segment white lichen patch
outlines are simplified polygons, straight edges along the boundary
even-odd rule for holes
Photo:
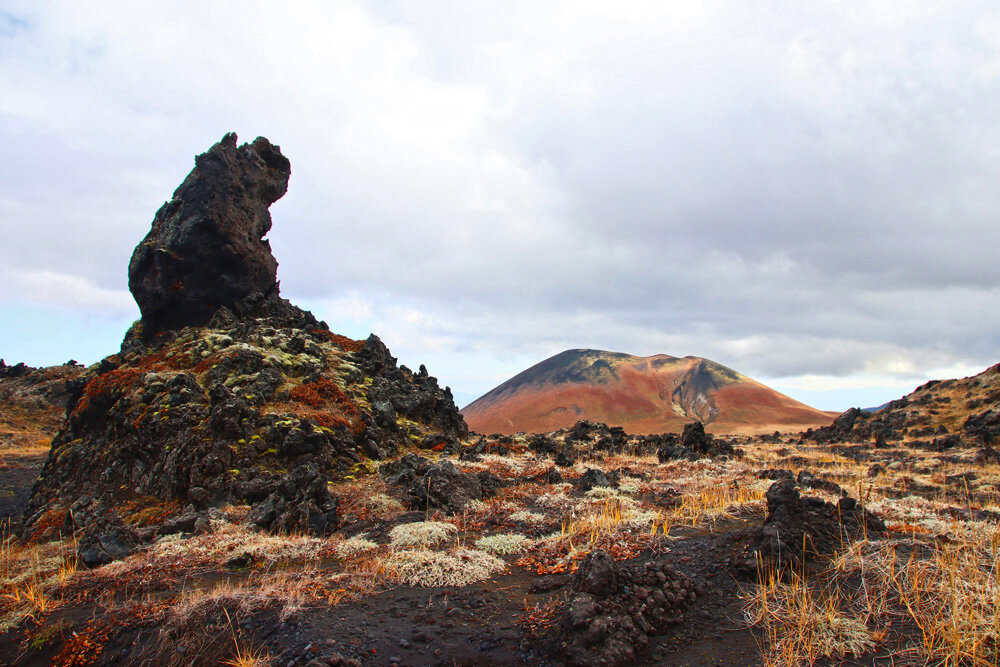
[[[639,483],[634,480],[626,480],[619,483],[618,489],[620,493],[629,494],[633,494],[639,492]]]
[[[502,556],[522,553],[528,550],[533,542],[529,537],[515,533],[503,533],[480,538],[475,542],[475,546],[481,550]]]
[[[340,541],[334,544],[332,548],[335,553],[342,558],[346,558],[377,549],[379,545],[372,541],[365,538],[364,535],[361,535]]]
[[[542,507],[562,510],[571,509],[576,505],[576,501],[561,491],[556,493],[548,493],[540,495],[535,499],[535,503]]]
[[[457,527],[449,523],[433,521],[423,521],[396,526],[391,530],[389,535],[392,546],[396,548],[423,547],[430,547],[446,541],[457,531]]]
[[[397,580],[408,585],[423,587],[464,586],[488,579],[493,575],[503,571],[506,567],[503,561],[494,556],[482,551],[460,548],[450,552],[434,551],[422,549],[395,552],[386,560],[386,566]]]
[[[185,538],[180,534],[165,536],[156,541],[149,549],[150,556],[155,559],[169,559],[223,562],[233,558],[249,557],[255,564],[270,563],[287,560],[305,560],[318,557],[324,542],[318,538],[288,535],[284,536],[252,531],[245,527],[221,521],[212,521],[211,533]]]
[[[598,504],[610,502],[617,503],[620,508],[625,509],[631,509],[639,506],[639,502],[629,496],[621,495],[618,490],[610,487],[596,487],[589,490],[584,494],[588,502],[594,504]]]

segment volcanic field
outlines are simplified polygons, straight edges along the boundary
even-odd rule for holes
[[[157,214],[129,263],[129,287],[142,312],[116,352],[95,364],[37,368],[0,362],[0,665],[607,665],[1000,665],[1000,382],[1000,364],[972,377],[932,382],[874,412],[821,413],[708,359],[571,350],[539,363],[460,410],[427,369],[402,367],[376,335],[352,341],[281,296],[270,245],[270,205],[286,193],[291,162],[264,137],[240,146],[231,133],[195,159],[195,167]]]

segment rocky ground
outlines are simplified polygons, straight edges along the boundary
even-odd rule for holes
[[[983,457],[981,444],[930,453],[925,442],[907,440],[886,448],[844,443],[843,454],[796,436],[738,439],[732,454],[657,457],[657,452],[681,445],[682,436],[656,439],[617,436],[601,425],[581,424],[575,429],[543,436],[467,437],[458,443],[412,443],[389,463],[359,465],[354,474],[326,485],[338,508],[335,528],[326,536],[269,534],[252,523],[252,505],[235,501],[210,511],[208,525],[156,537],[119,561],[84,569],[71,539],[24,543],[8,538],[3,556],[5,591],[1,662],[12,664],[216,664],[239,657],[252,664],[604,664],[756,665],[809,663],[890,664],[879,656],[909,655],[915,663],[948,654],[947,641],[927,647],[914,620],[888,606],[884,617],[860,612],[855,594],[839,600],[834,624],[796,617],[789,584],[857,578],[848,560],[861,558],[873,578],[890,548],[902,564],[913,554],[930,566],[948,552],[979,553],[983,539],[996,541],[1000,465]],[[989,664],[985,652],[997,647],[984,618],[974,624],[964,631],[983,636],[978,664]],[[756,550],[762,561],[784,549],[789,561],[760,574],[747,567]],[[773,539],[796,526],[810,547],[800,551]],[[848,520],[844,492],[867,503]]]

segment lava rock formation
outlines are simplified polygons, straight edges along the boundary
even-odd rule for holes
[[[263,303],[278,296],[277,263],[264,236],[269,232],[272,222],[268,207],[287,192],[291,163],[264,137],[238,147],[236,133],[229,133],[218,143],[196,158],[195,167],[166,203],[156,213],[151,230],[134,251],[128,269],[129,287],[140,309],[144,326],[143,335],[147,340],[163,330],[207,324],[221,306],[242,315],[258,312]]]
[[[130,286],[144,316],[126,334],[120,352],[87,369],[70,385],[66,418],[55,438],[24,514],[23,536],[40,539],[73,532],[79,539],[81,561],[90,566],[123,556],[141,540],[206,524],[224,505],[246,503],[250,522],[272,532],[328,533],[338,527],[337,501],[326,482],[351,474],[367,458],[393,457],[404,442],[456,442],[469,432],[447,388],[442,389],[423,367],[416,373],[399,365],[376,335],[360,342],[332,333],[326,324],[278,296],[275,261],[263,236],[272,224],[266,207],[286,192],[289,161],[264,137],[237,148],[233,133],[196,159],[196,167],[154,219],[152,230],[136,249],[130,265]]]

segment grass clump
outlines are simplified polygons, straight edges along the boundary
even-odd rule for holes
[[[428,549],[419,549],[396,552],[388,559],[387,566],[397,580],[408,585],[423,587],[464,586],[490,578],[494,574],[503,571],[506,567],[503,561],[483,551],[460,548],[452,552],[432,551]]]
[[[434,521],[425,521],[399,525],[393,528],[389,535],[392,546],[397,548],[428,547],[436,545],[446,541],[457,531],[457,527],[450,523]]]
[[[480,538],[474,543],[478,549],[501,556],[518,554],[527,551],[533,541],[526,536],[514,533],[503,533]]]
[[[378,544],[361,536],[357,536],[335,543],[333,546],[334,553],[343,558],[347,558],[362,553],[374,550],[378,548]]]

